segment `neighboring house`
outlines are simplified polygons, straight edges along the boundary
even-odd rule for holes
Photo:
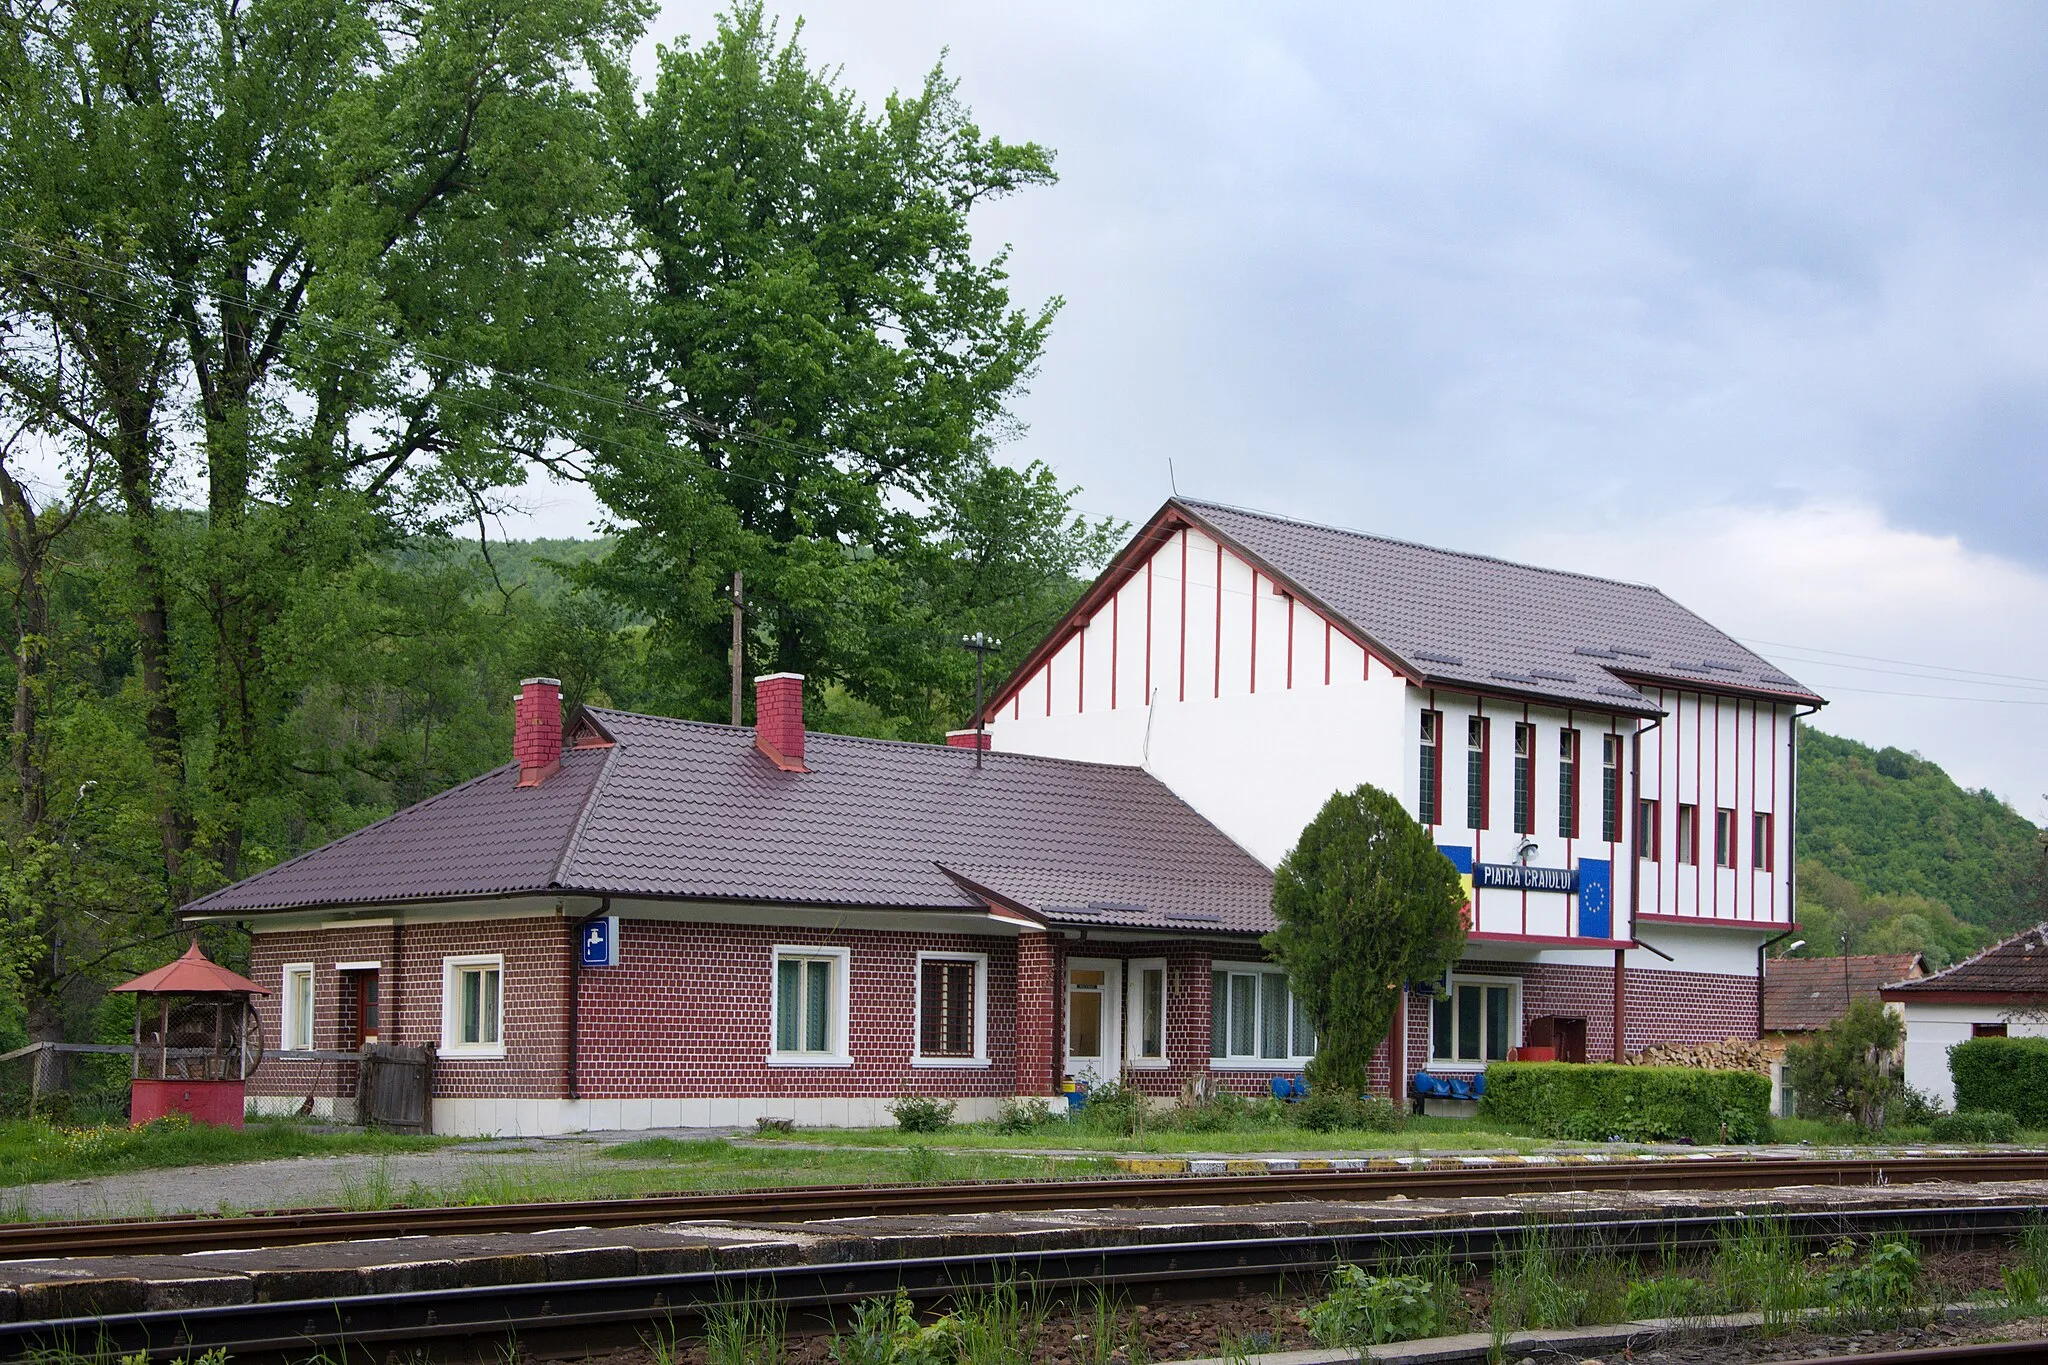
[[[1768,961],[1764,983],[1764,1041],[1781,1057],[1788,1042],[1800,1041],[1842,1017],[1854,998],[1878,999],[1883,986],[1926,976],[1924,957],[1916,953],[1844,956],[1840,957],[1778,958]]]
[[[737,1123],[773,1113],[813,1124],[874,1123],[906,1092],[958,1099],[965,1119],[1078,1079],[1121,1079],[1161,1099],[1206,1076],[1250,1094],[1313,1056],[1314,1034],[1258,942],[1271,927],[1271,870],[1330,794],[1368,781],[1400,794],[1470,881],[1471,943],[1442,1000],[1407,996],[1375,1067],[1376,1084],[1422,1069],[1472,1072],[1526,1044],[1596,1061],[1647,1045],[1757,1036],[1760,945],[1790,927],[1796,723],[1820,698],[1655,590],[1173,500],[1155,516],[988,706],[989,749],[963,731],[942,747],[805,733],[799,676],[757,679],[757,726],[745,729],[582,708],[563,721],[556,683],[529,679],[516,705],[515,762],[185,907],[185,916],[248,924],[266,1034],[302,1055],[274,1056],[249,1086],[261,1105],[348,1113],[352,1063],[310,1055],[371,1041],[438,1048],[433,1127],[454,1133]]]
[[[1528,1042],[1597,1061],[1650,1045],[1758,1036],[1760,945],[1791,928],[1796,728],[1822,699],[1654,588],[1430,548],[1211,504],[1172,499],[1140,531],[986,710],[997,748],[1144,767],[1268,866],[1277,864],[1331,793],[1369,782],[1399,795],[1472,882],[1472,940],[1444,1001],[1409,1013],[1396,1038],[1394,1069],[1474,1070]]]
[[[1974,1036],[2048,1036],[2048,925],[2036,925],[1960,963],[1918,979],[1886,984],[1882,999],[1903,1009],[1906,1027],[1904,1082],[1951,1106],[1955,1097],[1948,1061],[1949,1048]]]

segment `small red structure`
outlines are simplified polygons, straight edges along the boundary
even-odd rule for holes
[[[211,1125],[241,1127],[243,1122],[246,1078],[261,1061],[261,1033],[249,1002],[270,992],[249,979],[209,961],[195,939],[181,958],[112,989],[136,996],[133,1066],[131,1084],[131,1122],[141,1124],[176,1112]],[[156,997],[154,1029],[145,1031],[145,996]],[[156,1076],[144,1076],[144,1059],[154,1050]]]

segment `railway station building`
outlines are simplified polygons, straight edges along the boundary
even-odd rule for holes
[[[768,1114],[820,1125],[879,1123],[902,1094],[954,1099],[964,1120],[1077,1081],[1120,1080],[1164,1101],[1202,1077],[1253,1094],[1313,1056],[1313,1028],[1258,945],[1271,920],[1271,871],[1330,794],[1369,782],[1399,794],[1470,883],[1465,958],[1434,994],[1409,993],[1375,1067],[1398,1090],[1415,1071],[1468,1075],[1517,1052],[1596,1062],[1647,1046],[1758,1036],[1762,945],[1791,928],[1796,725],[1821,699],[1655,589],[1449,552],[1176,498],[1149,521],[987,705],[985,727],[932,746],[806,732],[801,677],[759,678],[753,728],[580,708],[565,719],[554,682],[529,679],[515,704],[515,762],[186,906],[186,917],[247,924],[272,1060],[251,1082],[252,1104],[350,1115],[354,1067],[329,1055],[371,1041],[435,1047],[434,1131],[519,1133],[744,1123]]]

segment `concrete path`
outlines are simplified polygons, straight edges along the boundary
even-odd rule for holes
[[[468,1181],[517,1182],[522,1175],[544,1177],[569,1175],[597,1160],[609,1171],[663,1164],[601,1157],[604,1147],[660,1136],[702,1139],[737,1135],[736,1128],[595,1133],[543,1138],[488,1139],[411,1153],[318,1156],[142,1171],[0,1189],[0,1219],[131,1217],[187,1212],[238,1212],[282,1208],[372,1204],[380,1192],[401,1196],[414,1185],[449,1191]]]

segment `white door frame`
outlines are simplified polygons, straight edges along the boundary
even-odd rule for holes
[[[1123,1016],[1123,964],[1121,960],[1069,957],[1065,963],[1066,978],[1062,985],[1062,1054],[1063,1074],[1070,1079],[1091,1072],[1097,1084],[1120,1080],[1122,1068]],[[1105,1054],[1097,1058],[1076,1058],[1070,1055],[1072,974],[1076,971],[1104,971],[1100,1039]]]

